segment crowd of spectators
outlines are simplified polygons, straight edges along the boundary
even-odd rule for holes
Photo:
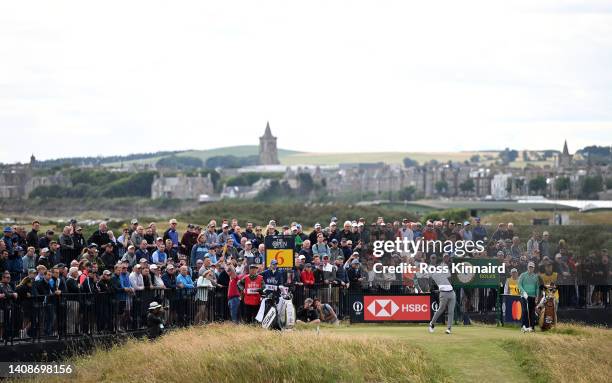
[[[381,259],[372,255],[373,241],[394,239],[457,241],[462,240],[483,241],[485,248],[482,252],[469,253],[464,256],[496,259],[506,264],[507,275],[501,276],[505,294],[513,294],[511,280],[526,270],[528,262],[533,262],[542,277],[559,285],[565,305],[608,305],[611,276],[607,248],[579,256],[574,255],[563,238],[551,238],[548,232],[535,228],[529,238],[520,238],[512,223],[499,223],[495,228],[485,227],[478,218],[462,222],[444,219],[422,223],[406,220],[386,223],[382,217],[369,224],[362,218],[340,223],[334,216],[328,224],[315,223],[307,234],[299,222],[281,225],[272,220],[262,227],[248,221],[242,228],[236,219],[209,222],[203,226],[189,224],[183,233],[179,233],[176,219],[171,219],[166,228],[158,229],[154,222],[143,226],[135,218],[116,235],[103,221],[88,238],[83,236],[83,229],[74,218],[58,234],[51,230],[40,232],[40,222],[34,221],[29,232],[19,226],[5,227],[0,242],[0,307],[2,324],[7,323],[10,304],[21,303],[19,331],[30,336],[33,330],[49,335],[57,326],[58,307],[62,305],[61,313],[82,316],[88,312],[98,328],[112,330],[105,322],[111,314],[120,317],[115,327],[124,331],[136,320],[144,320],[138,313],[163,292],[198,304],[189,309],[170,310],[170,318],[184,324],[187,316],[197,323],[210,320],[212,305],[223,306],[221,317],[234,320],[252,320],[245,297],[251,289],[259,295],[253,302],[257,305],[264,289],[284,285],[304,292],[297,318],[307,323],[318,319],[336,323],[343,310],[337,302],[344,291],[363,290],[386,292],[393,290],[410,293],[430,292],[429,278],[420,278],[419,273],[376,273],[373,268],[376,262],[390,265],[426,263],[432,265],[449,264],[456,255],[451,252],[417,252],[414,257],[398,252],[386,253]],[[290,235],[295,239],[294,268],[279,270],[275,264],[265,266],[265,235]],[[245,288],[248,274],[262,275],[260,289]],[[95,304],[97,293],[113,297],[101,308]],[[46,316],[44,323],[34,320],[33,312],[42,306]],[[93,325],[88,318],[85,324],[65,324],[88,332]],[[478,294],[468,294],[466,307],[477,303]],[[135,299],[146,292],[151,297],[149,301]],[[321,302],[321,291],[326,291],[327,297]],[[175,297],[169,305],[179,306]],[[94,297],[86,300],[78,295]]]

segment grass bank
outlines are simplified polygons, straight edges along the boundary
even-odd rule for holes
[[[612,372],[612,364],[608,358],[612,353],[612,332],[607,329],[561,324],[554,330],[544,333],[523,334],[518,329],[479,325],[455,327],[451,337],[440,330],[430,335],[424,325],[357,325],[334,327],[321,327],[320,333],[310,328],[284,333],[272,332],[246,326],[214,325],[173,331],[157,341],[133,340],[108,350],[97,350],[92,355],[77,357],[74,361],[76,373],[72,380],[79,382],[112,382],[129,380],[131,376],[140,381],[165,382],[209,381],[214,382],[495,382],[608,382]],[[64,381],[59,378],[43,377],[45,382]]]

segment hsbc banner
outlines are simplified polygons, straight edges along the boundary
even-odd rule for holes
[[[428,294],[424,295],[407,295],[395,296],[377,295],[353,296],[351,300],[351,322],[355,323],[360,322],[382,322],[386,321],[401,322],[421,322],[425,323],[430,321],[432,316],[432,311],[431,296]]]

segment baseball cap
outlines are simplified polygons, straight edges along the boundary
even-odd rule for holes
[[[145,258],[140,258],[139,263],[147,262],[149,261]]]
[[[110,275],[111,273],[111,271],[109,270],[104,270],[103,273],[103,275]]]
[[[9,232],[9,233],[12,232],[12,228],[10,226],[6,226],[3,231],[6,233]]]
[[[468,221],[464,221],[463,225],[465,226],[470,225],[470,222]]]
[[[72,224],[76,224],[77,222],[78,221],[74,218],[70,219],[69,223]]]
[[[138,224],[138,220],[135,218],[131,220],[131,224]]]
[[[169,222],[171,224],[176,224],[177,222],[177,220],[173,218],[174,219],[170,219]]]
[[[528,264],[528,267],[535,267],[535,263],[530,261]]]
[[[331,242],[336,243],[338,243],[338,241],[335,237],[334,240],[333,238]]]
[[[321,228],[321,224],[319,223],[315,223],[314,227],[317,228]]]
[[[352,264],[360,264],[360,261],[357,259],[353,259],[351,263]]]
[[[248,267],[251,268],[258,268],[258,265],[254,264],[252,264]]]
[[[277,265],[278,263],[279,262],[275,259],[271,260],[270,264],[273,265]]]
[[[297,258],[302,260],[306,258],[306,256],[302,254],[298,256],[299,257]]]
[[[155,264],[151,265],[150,268],[151,270],[155,270],[158,269],[158,266]]]
[[[87,246],[89,250],[90,249],[93,249],[98,247],[99,246],[95,243],[92,243]]]
[[[517,272],[519,271],[515,268],[513,268],[509,271],[512,272],[510,273]]]

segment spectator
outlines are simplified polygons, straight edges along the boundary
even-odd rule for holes
[[[179,234],[177,230],[176,231],[177,224],[177,220],[173,218],[173,219],[169,220],[169,227],[164,233],[163,238],[164,242],[169,239],[172,243],[172,247],[170,247],[176,251],[178,251],[179,245]]]
[[[139,244],[139,248],[135,251],[135,255],[138,260],[144,259],[148,262],[152,262],[151,255],[151,254],[148,249],[148,243],[146,240],[142,240]]]
[[[164,265],[167,261],[168,257],[165,251],[166,247],[165,244],[161,243],[162,244],[158,244],[157,249],[153,254],[152,257],[152,262],[155,264],[160,265]]]
[[[89,245],[93,243],[100,245],[101,244],[106,244],[111,242],[110,236],[108,232],[108,227],[106,222],[102,222],[98,225],[98,229],[88,238],[87,243]]]
[[[335,325],[339,325],[339,321],[336,313],[332,306],[326,303],[322,303],[318,297],[314,298],[313,303],[314,308],[318,311],[318,316],[323,323],[327,323]]]
[[[244,318],[247,323],[254,323],[261,301],[261,295],[263,291],[263,277],[257,274],[258,265],[249,265],[249,274],[240,280],[238,283],[239,288],[243,291],[243,299],[245,318]]]
[[[32,222],[32,227],[31,231],[27,233],[26,238],[26,243],[28,247],[32,247],[36,250],[40,249],[39,248],[39,237],[38,233],[40,229],[40,223],[37,219]]]
[[[142,291],[145,289],[144,280],[142,273],[142,268],[140,264],[136,264],[133,269],[131,273],[129,274],[129,278],[130,286],[134,289],[135,293],[137,291]]]
[[[297,317],[296,323],[301,324],[318,324],[321,322],[319,318],[319,313],[313,305],[313,298],[305,298],[303,306],[299,307],[297,311],[296,317]]]

